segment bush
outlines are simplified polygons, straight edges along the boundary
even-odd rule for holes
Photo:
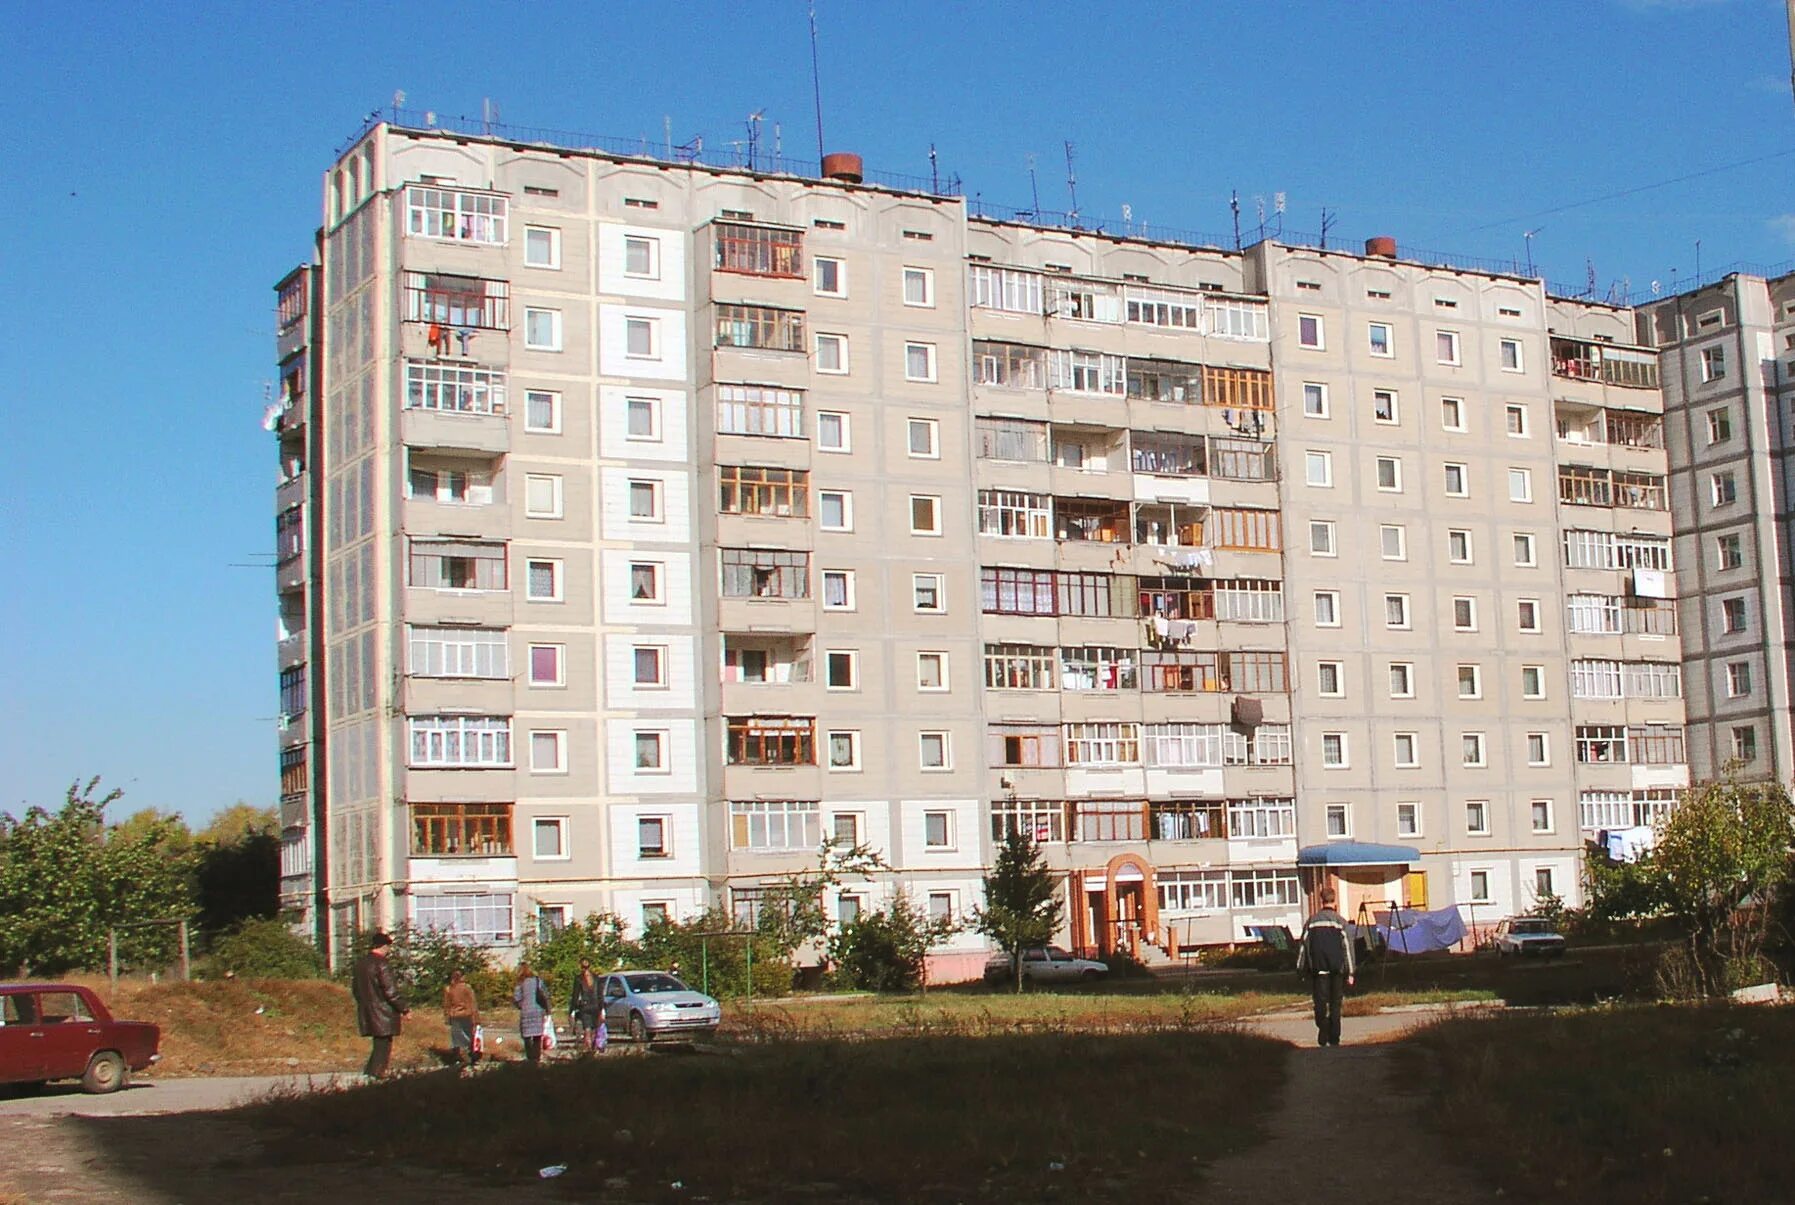
[[[829,941],[829,957],[838,965],[834,978],[841,986],[880,992],[912,992],[922,985],[926,953],[936,937],[934,926],[901,892],[884,911],[862,911],[854,920],[843,925]]]
[[[215,939],[209,956],[201,968],[202,978],[221,978],[229,976],[265,979],[313,979],[325,977],[326,969],[319,951],[311,941],[294,932],[285,922],[277,920],[246,920],[229,929]]]
[[[411,1007],[428,1009],[437,1005],[453,971],[460,970],[474,984],[483,1006],[498,1002],[480,990],[483,983],[487,993],[498,994],[492,977],[495,972],[493,956],[489,947],[460,941],[445,931],[402,925],[389,932],[395,946],[389,955],[402,995]],[[373,931],[363,930],[353,936],[343,972],[345,978],[352,977],[355,964],[368,950]],[[503,989],[503,999],[509,1002],[510,988]]]
[[[677,966],[679,975],[694,989],[704,990],[708,978],[708,993],[719,998],[749,995],[750,960],[752,964],[752,995],[783,995],[791,990],[793,976],[791,956],[775,936],[737,934],[733,916],[723,909],[713,909],[688,922],[661,922],[649,925],[627,959],[630,966],[667,970]]]
[[[623,937],[622,920],[610,913],[591,913],[580,922],[559,928],[548,940],[526,940],[524,947],[524,959],[547,984],[558,1003],[564,1005],[579,972],[581,959],[589,960],[595,973],[601,975],[626,964],[633,965],[634,946]]]

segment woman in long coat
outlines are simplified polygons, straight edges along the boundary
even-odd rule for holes
[[[528,963],[520,963],[512,999],[519,1009],[519,1029],[528,1062],[533,1065],[540,1063],[545,1028],[550,1022],[550,1000],[548,990],[543,981],[535,975]]]

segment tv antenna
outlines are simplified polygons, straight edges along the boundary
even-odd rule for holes
[[[1074,160],[1074,149],[1072,141],[1068,140],[1064,142],[1065,155],[1067,168],[1067,183],[1070,197],[1069,224],[1076,229],[1079,225],[1079,216],[1076,192],[1076,177],[1073,164]]]
[[[483,98],[482,107],[483,133],[489,136],[492,132],[492,127],[500,120],[500,113],[498,105],[490,98]]]
[[[1240,222],[1240,205],[1237,190],[1231,190],[1230,205],[1233,217],[1234,237],[1235,250],[1239,251],[1241,247]]]
[[[1597,283],[1596,272],[1592,258],[1586,258],[1586,296],[1593,298],[1596,293]]]
[[[931,176],[932,192],[936,195],[940,195],[940,182],[938,168],[938,158],[936,146],[931,142],[929,149],[928,156],[931,168]]]
[[[761,123],[764,121],[764,108],[750,113],[746,119],[747,135],[747,167],[750,172],[756,170],[756,161]]]
[[[1532,250],[1533,239],[1544,230],[1543,226],[1524,231],[1523,235],[1526,251],[1526,273],[1531,278],[1536,274]]]
[[[1274,195],[1274,209],[1277,220],[1277,237],[1281,238],[1283,234],[1283,219],[1287,205],[1287,194],[1283,191],[1276,191]]]
[[[1039,201],[1036,167],[1036,156],[1033,152],[1027,156],[1028,170],[1030,178],[1033,208],[1031,216],[1039,220],[1041,213]]]
[[[1320,250],[1326,250],[1328,245],[1328,239],[1333,226],[1337,219],[1337,215],[1331,214],[1324,204],[1321,211]]]
[[[820,73],[818,63],[818,43],[816,10],[814,0],[810,1],[808,8],[812,66],[813,90],[819,164],[824,154],[824,141],[822,107],[820,93]]]

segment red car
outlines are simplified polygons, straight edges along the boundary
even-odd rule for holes
[[[159,1028],[154,1024],[114,1020],[104,1004],[90,988],[66,984],[0,983],[0,1083],[37,1084],[56,1079],[80,1078],[84,1091],[103,1094],[125,1088],[131,1072],[145,1070],[159,1059]]]

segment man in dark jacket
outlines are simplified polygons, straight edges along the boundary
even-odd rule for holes
[[[371,1078],[384,1078],[389,1065],[393,1039],[401,1032],[402,1020],[410,1011],[399,993],[389,958],[393,939],[382,931],[371,938],[369,950],[355,965],[352,980],[353,995],[356,1002],[359,1033],[371,1039],[370,1054],[363,1073]]]
[[[1354,946],[1345,920],[1334,908],[1337,896],[1334,888],[1324,885],[1317,894],[1321,908],[1305,922],[1298,953],[1298,969],[1311,977],[1315,1021],[1318,1033],[1318,1046],[1339,1046],[1341,1030],[1341,1010],[1345,987],[1353,985],[1355,980]]]

